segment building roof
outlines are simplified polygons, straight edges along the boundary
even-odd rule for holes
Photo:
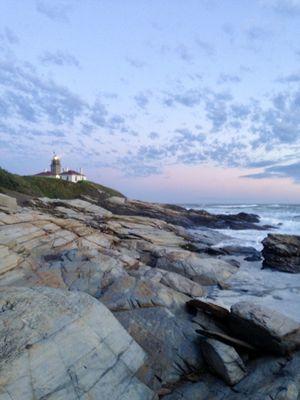
[[[33,175],[36,176],[56,176],[50,171],[46,171]]]
[[[60,174],[61,175],[73,175],[84,176],[84,174],[82,173],[77,172],[73,170],[67,170],[69,171],[65,171]]]

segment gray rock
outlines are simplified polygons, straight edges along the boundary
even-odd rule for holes
[[[44,399],[59,400],[89,399],[126,400],[154,399],[154,394],[138,377],[139,371],[146,364],[146,353],[129,335],[106,307],[88,295],[47,288],[0,288],[0,376],[0,399],[21,400]]]
[[[135,340],[149,355],[149,369],[154,371],[154,376],[146,371],[144,378],[148,385],[158,389],[160,386],[160,382],[173,383],[179,380],[185,375],[193,372],[201,367],[203,363],[198,343],[199,339],[195,331],[195,326],[185,311],[185,303],[189,298],[181,293],[166,286],[159,281],[133,276],[123,276],[107,287],[100,299],[115,315],[125,328]]]
[[[141,307],[126,311],[114,312],[115,315],[128,332],[134,339],[146,352],[149,356],[149,369],[154,371],[154,377],[146,373],[143,379],[151,387],[159,388],[161,383],[169,384],[176,383],[186,376],[197,371],[203,367],[203,360],[200,349],[199,342],[199,338],[195,331],[195,327],[185,314],[176,313],[169,308],[158,306],[156,307]]]
[[[17,202],[15,198],[8,196],[4,194],[0,193],[0,208],[6,209],[10,211],[15,211],[17,208]]]
[[[147,280],[127,275],[123,275],[117,279],[106,288],[103,289],[103,293],[101,295],[101,300],[111,311],[130,310],[136,308],[155,307],[159,306],[177,309],[184,306],[188,298],[182,294],[158,282],[148,281]]]
[[[300,236],[289,235],[275,234],[269,234],[263,241],[263,246],[262,254],[264,258],[264,262],[263,263],[264,267],[273,268],[285,272],[300,273]]]
[[[202,341],[201,347],[203,355],[207,363],[211,369],[227,383],[230,385],[234,385],[244,378],[246,374],[246,368],[243,362],[238,354],[234,348],[228,345],[216,340],[212,339],[207,339]]]
[[[203,257],[193,252],[182,250],[167,250],[157,260],[156,267],[180,274],[202,285],[209,285],[222,283],[225,281],[238,271],[238,267],[231,264],[225,261],[210,257]]]
[[[236,335],[252,345],[267,351],[283,354],[293,351],[300,347],[300,324],[288,317],[276,311],[263,306],[245,301],[234,304],[231,308],[231,313],[229,322],[230,328]]]
[[[139,268],[137,271],[131,272],[131,274],[142,277],[145,279],[150,280],[157,283],[161,283],[166,286],[179,292],[187,295],[193,297],[200,297],[206,294],[205,288],[199,284],[181,275],[174,272],[171,272],[157,268],[153,268],[147,266]]]
[[[177,388],[170,394],[163,397],[164,400],[255,400],[264,400],[268,399],[281,400],[298,400],[300,392],[299,390],[300,368],[300,354],[296,353],[291,361],[281,358],[282,359],[275,358],[259,359],[251,363],[248,375],[231,389],[221,381],[207,374],[203,374],[198,382],[194,383],[187,383]]]

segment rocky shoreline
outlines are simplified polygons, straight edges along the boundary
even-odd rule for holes
[[[255,399],[298,400],[300,391],[300,323],[265,306],[242,300],[227,308],[212,302],[206,295],[214,288],[227,292],[228,284],[238,273],[241,265],[238,259],[258,261],[262,255],[254,249],[239,247],[217,248],[224,237],[210,228],[261,229],[258,216],[241,213],[233,216],[210,214],[204,211],[190,210],[175,206],[146,203],[115,197],[105,198],[100,204],[88,197],[73,200],[29,199],[21,206],[12,198],[0,194],[0,400],[58,399],[149,400]],[[294,264],[298,263],[297,253],[290,251]],[[187,228],[200,227],[198,233],[189,232]]]

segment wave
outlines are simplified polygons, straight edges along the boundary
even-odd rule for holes
[[[260,225],[270,225],[276,227],[276,233],[290,234],[295,235],[300,235],[300,204],[278,204],[274,203],[272,204],[208,204],[197,204],[198,208],[204,209],[211,213],[224,214],[231,214],[241,212],[241,210],[248,213],[253,213],[259,215],[260,219]],[[235,245],[252,246],[261,251],[262,247],[261,241],[270,233],[275,231],[274,230],[268,229],[263,231],[249,230],[244,230],[238,231],[227,229],[225,230],[219,230],[220,232],[230,236],[231,237],[222,244],[225,245]]]

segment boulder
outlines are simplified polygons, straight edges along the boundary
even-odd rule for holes
[[[17,202],[15,198],[8,196],[4,194],[0,193],[0,210],[2,207],[2,209],[11,211],[15,211],[17,208]]]
[[[269,234],[263,241],[263,247],[262,254],[264,258],[263,266],[276,269],[281,271],[295,273],[300,273],[300,236],[291,235],[275,234]]]
[[[126,198],[124,197],[112,196],[107,199],[107,200],[109,203],[117,205],[121,205],[125,204],[126,200]]]
[[[149,279],[135,276],[122,276],[106,288],[99,299],[109,308],[134,339],[149,355],[148,368],[145,373],[144,380],[149,386],[157,388],[161,387],[159,382],[174,383],[181,379],[182,377],[195,371],[201,367],[203,363],[199,346],[199,337],[195,331],[195,326],[190,317],[185,311],[185,304],[188,297],[164,285],[160,282]],[[154,376],[148,374],[149,369],[154,371]]]
[[[222,378],[225,382],[232,386],[239,382],[246,374],[246,368],[243,362],[238,354],[234,348],[217,340],[213,339],[208,339],[203,341],[201,345],[202,353],[206,362],[212,371]]]
[[[288,317],[276,311],[257,304],[244,301],[234,304],[231,308],[231,312],[228,325],[232,332],[238,337],[258,348],[272,353],[285,354],[300,348],[300,324]]]
[[[138,400],[143,399],[152,400],[155,396],[152,390],[138,378],[139,371],[144,368],[147,358],[143,349],[137,344],[105,306],[88,295],[81,293],[75,293],[49,288],[19,288],[11,287],[0,289],[0,394],[0,399],[29,400],[35,399],[64,400],[84,399],[99,400]]]
[[[146,369],[143,379],[150,387],[159,388],[162,383],[168,385],[177,383],[187,376],[200,370],[203,366],[203,360],[199,344],[199,337],[195,331],[195,326],[187,317],[184,313],[177,313],[173,310],[166,307],[159,306],[151,307],[138,307],[131,310],[115,312],[114,314],[128,332],[134,339],[146,352],[149,356],[148,365],[148,369],[154,372],[154,376],[150,376]]]

